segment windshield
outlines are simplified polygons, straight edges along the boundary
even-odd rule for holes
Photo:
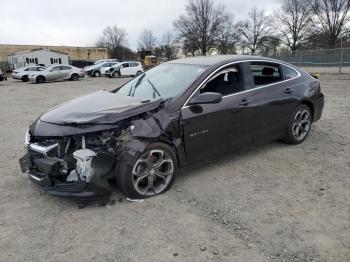
[[[118,90],[116,91],[118,94],[136,97],[147,100],[163,98],[164,99],[173,98],[177,96],[205,71],[206,66],[198,65],[174,64],[168,63],[170,64],[163,64],[156,67],[135,78],[127,83]]]

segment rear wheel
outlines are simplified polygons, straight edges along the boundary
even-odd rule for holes
[[[43,76],[38,76],[36,79],[36,83],[44,83],[45,81],[45,77]]]
[[[303,142],[305,140],[309,133],[311,127],[312,121],[312,114],[310,109],[307,105],[301,104],[296,109],[293,113],[289,123],[287,133],[284,139],[283,139],[286,143],[293,144],[299,144]]]
[[[72,82],[73,81],[75,81],[79,80],[79,75],[77,74],[73,74],[71,77]]]
[[[29,80],[29,79],[28,75],[24,75],[22,78],[23,83],[24,82],[28,82]]]
[[[127,154],[124,155],[117,166],[117,183],[125,195],[132,198],[138,198],[136,199],[151,197],[166,192],[171,187],[175,180],[177,167],[176,155],[171,147],[166,144],[157,142],[149,145],[144,152],[133,157]]]
[[[93,74],[94,77],[99,77],[101,75],[99,71],[95,71]]]
[[[137,71],[136,76],[138,76],[142,74],[142,71]]]

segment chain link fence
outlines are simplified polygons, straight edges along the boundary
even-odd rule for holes
[[[287,62],[299,67],[308,68],[320,68],[320,70],[325,71],[328,67],[330,72],[337,72],[341,73],[345,70],[346,71],[350,71],[350,48],[339,48],[337,49],[330,49],[308,50],[288,51],[284,51],[276,52],[272,54],[263,54],[266,56]]]

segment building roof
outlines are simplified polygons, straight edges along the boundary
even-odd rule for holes
[[[7,55],[9,56],[21,54],[29,53],[37,51],[45,51],[52,52],[65,55],[69,55],[68,53],[60,52],[62,51],[51,50],[43,48],[35,48],[37,49],[33,49],[29,51],[24,51],[11,54]]]
[[[223,63],[239,61],[252,60],[268,60],[273,61],[274,59],[262,57],[261,56],[241,55],[216,55],[212,56],[199,56],[180,59],[169,61],[168,63],[188,64],[199,65],[205,65],[210,66]]]

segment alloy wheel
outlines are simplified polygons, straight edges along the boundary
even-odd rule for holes
[[[304,139],[308,133],[310,129],[311,123],[311,116],[309,111],[303,108],[303,109],[298,110],[295,115],[293,120],[292,129],[293,136],[299,141]]]
[[[163,192],[167,187],[173,175],[174,171],[174,164],[173,160],[170,155],[166,152],[162,150],[157,149],[155,150],[151,150],[146,152],[140,156],[134,165],[132,171],[132,181],[134,189],[140,194],[144,196],[150,196],[159,194]]]

